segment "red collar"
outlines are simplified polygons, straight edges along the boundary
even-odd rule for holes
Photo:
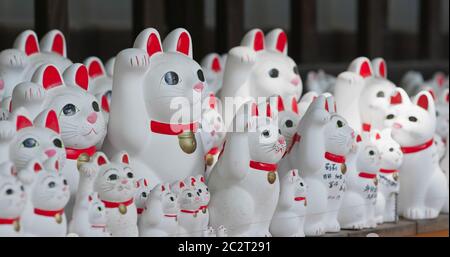
[[[337,155],[333,154],[329,152],[326,152],[325,154],[325,158],[330,161],[337,162],[335,163],[339,163],[341,164],[346,162],[346,160],[345,156]]]
[[[183,213],[192,214],[196,214],[200,211],[198,210],[179,210]]]
[[[13,219],[7,218],[0,218],[0,225],[11,225],[20,220],[20,217],[16,217],[18,218],[11,218]]]
[[[386,174],[391,174],[397,172],[399,171],[397,170],[393,169],[395,170],[387,169],[380,169],[380,172]]]
[[[42,216],[50,217],[54,217],[59,214],[60,215],[62,215],[64,213],[64,209],[58,210],[44,210],[35,208],[34,211],[35,214]]]
[[[127,206],[131,205],[134,201],[134,200],[132,197],[131,199],[124,202],[111,202],[102,200],[102,201],[105,205],[106,208],[117,208],[121,205]]]
[[[369,179],[374,179],[376,176],[376,174],[373,174],[364,172],[360,172],[359,175],[359,177]]]
[[[199,209],[200,211],[208,209],[208,207],[206,204],[205,206],[201,206]]]
[[[152,132],[159,134],[170,135],[178,135],[184,132],[185,131],[191,131],[195,133],[199,127],[199,123],[197,122],[192,123],[188,124],[177,124],[163,123],[155,121],[152,120],[150,124],[150,128]]]
[[[137,212],[138,214],[142,214],[144,210],[144,208],[137,208]]]
[[[295,197],[294,200],[297,201],[306,201],[306,197]]]
[[[254,169],[263,171],[272,172],[276,172],[277,170],[277,164],[274,164],[259,162],[251,160],[249,164],[250,167]]]
[[[82,149],[66,148],[66,153],[67,159],[73,160],[77,160],[80,155],[85,153],[91,157],[95,154],[97,150],[95,145],[91,147],[84,149]]]
[[[424,150],[428,148],[433,145],[434,142],[433,139],[430,140],[420,145],[409,147],[401,147],[402,152],[405,154],[409,154],[419,152]]]
[[[208,154],[213,155],[215,155],[219,153],[219,148],[217,147],[216,147],[212,148],[212,149],[208,151]]]
[[[177,214],[166,214],[163,216],[170,218],[177,218]]]
[[[362,126],[362,130],[365,132],[370,132],[371,130],[371,124],[365,123],[363,123]]]

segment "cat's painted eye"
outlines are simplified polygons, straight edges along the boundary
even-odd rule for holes
[[[281,129],[278,129],[278,130],[279,135],[283,134],[282,133]]]
[[[342,128],[344,125],[344,123],[340,120],[337,121],[337,126],[338,128]]]
[[[439,117],[440,115],[439,111],[436,111],[436,117]]]
[[[62,111],[65,116],[71,116],[75,115],[78,111],[75,105],[71,104],[68,104],[63,107]]]
[[[6,192],[6,195],[11,195],[15,192],[14,191],[13,189],[8,189],[4,192]]]
[[[206,188],[206,191],[209,192],[209,188]]]
[[[108,179],[112,181],[115,180],[119,179],[117,178],[119,177],[115,174],[112,174],[108,176]]]
[[[200,193],[204,192],[200,189],[197,191]]]
[[[22,142],[22,146],[26,148],[33,148],[38,146],[38,142],[34,139],[32,138],[28,138],[26,139]]]
[[[262,134],[265,138],[269,138],[270,137],[270,133],[269,130],[264,130],[262,133]]]
[[[170,196],[170,201],[174,202],[175,200],[173,196],[171,198]]]
[[[286,127],[291,128],[293,127],[293,121],[291,120],[287,120],[285,123]]]
[[[369,153],[370,156],[374,156],[375,154],[376,153],[372,150],[370,150]]]
[[[407,119],[411,122],[417,122],[418,120],[416,117],[412,116],[411,116]]]
[[[300,186],[303,187],[304,186],[303,182],[300,182]]]
[[[54,145],[59,148],[62,148],[63,145],[61,140],[59,139],[54,139],[53,142]]]
[[[192,197],[193,196],[192,193],[188,193],[187,195],[188,197]]]
[[[296,75],[299,75],[299,70],[297,66],[294,66],[293,71]]]
[[[65,180],[64,178],[63,183],[65,186],[69,184],[68,183],[66,179]]]
[[[56,185],[56,183],[52,181],[53,182],[49,182],[48,185],[49,188],[54,188]]]
[[[390,153],[391,152],[394,152],[394,148],[389,148]]]
[[[143,198],[147,198],[147,193],[146,192],[142,192],[141,195]]]
[[[129,172],[127,173],[127,177],[131,179],[132,178],[134,177],[133,173]]]
[[[386,116],[386,119],[391,120],[395,118],[396,117],[392,114],[390,114]]]
[[[272,78],[278,78],[279,76],[279,70],[274,68],[275,69],[271,69],[269,72],[269,76]]]
[[[220,116],[218,116],[217,119],[218,122],[222,122],[222,120]]]
[[[97,210],[100,212],[103,210],[102,207],[98,206],[100,207],[97,207]]]
[[[385,97],[385,93],[383,91],[379,91],[379,93],[378,91],[376,96],[379,98],[384,98]]]
[[[92,107],[95,112],[99,112],[100,110],[99,104],[95,101],[92,103]]]
[[[177,85],[179,82],[179,78],[178,74],[172,71],[168,71],[164,76],[164,79],[167,85]]]
[[[23,184],[22,186],[21,184],[20,189],[22,192],[25,191]]]
[[[203,71],[200,69],[197,71],[197,75],[200,81],[203,82],[205,81],[205,79]]]

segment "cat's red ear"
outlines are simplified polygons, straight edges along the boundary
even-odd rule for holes
[[[387,68],[386,61],[382,58],[377,58],[372,61],[372,65],[374,69],[375,74],[380,77],[383,78],[387,79]]]
[[[27,117],[22,115],[18,115],[16,119],[16,131],[20,131],[21,130],[28,127],[32,127],[33,125],[32,121]]]
[[[34,162],[33,169],[35,173],[38,173],[39,172],[43,169],[41,164],[37,162],[35,164]]]
[[[185,187],[185,183],[182,181],[180,181],[179,184],[179,188],[181,189]]]
[[[286,55],[287,55],[288,41],[288,39],[286,33],[281,29],[274,29],[266,35],[265,39],[266,43],[266,48],[274,50]]]
[[[217,73],[221,71],[222,69],[220,62],[220,60],[218,56],[215,56],[213,60],[211,66],[211,70],[212,70]]]
[[[376,133],[375,138],[376,140],[380,140],[381,138],[381,137],[380,133]]]
[[[373,74],[370,60],[365,57],[360,57],[356,59],[350,64],[348,71],[354,72],[358,74],[364,78],[372,76],[372,74]]]
[[[196,182],[197,182],[195,178],[193,176],[191,179],[191,185],[194,186],[195,186]]]
[[[278,108],[278,112],[282,112],[286,110],[285,109],[283,99],[281,96],[278,96],[277,106]]]
[[[252,108],[251,112],[252,111],[251,113],[252,117],[257,117],[259,116],[259,112],[258,107],[256,103],[254,103],[252,104]]]
[[[59,121],[56,113],[54,110],[50,110],[47,114],[46,120],[45,123],[45,127],[52,130],[58,134],[60,134],[60,130]]]
[[[55,170],[58,171],[60,170],[60,167],[58,159],[56,162],[55,160]]]
[[[272,113],[270,103],[267,103],[266,106],[266,116],[268,117],[272,117]]]
[[[164,185],[161,185],[161,191],[164,192],[165,192],[166,189]]]
[[[293,97],[291,101],[292,111],[297,114],[299,114],[297,99],[296,97]]]
[[[102,166],[108,164],[109,162],[108,158],[107,157],[104,153],[100,152],[97,152],[93,157],[93,158],[95,162],[98,166]]]
[[[108,99],[109,98],[105,95],[103,95],[102,98],[101,102],[101,106],[104,112],[105,111],[107,113],[111,112],[110,111],[110,105]]]
[[[88,196],[88,201],[91,202],[92,202],[93,199],[91,195]]]
[[[403,101],[402,96],[400,92],[397,92],[395,95],[391,96],[390,100],[390,104],[393,105],[401,104]]]
[[[94,78],[104,76],[106,75],[106,72],[103,63],[99,58],[95,57],[91,57],[87,59],[86,60],[84,63],[87,68],[88,72],[88,76],[91,78]]]
[[[362,139],[361,135],[357,135],[356,140],[356,142],[361,142],[362,140]]]
[[[129,159],[129,155],[127,153],[123,153],[122,156],[121,160],[122,162],[122,163],[126,164],[130,164]]]
[[[40,46],[42,51],[48,52],[52,52],[64,57],[66,57],[67,56],[66,43],[65,37],[61,31],[55,29],[50,31],[41,39]]]
[[[137,36],[134,45],[135,48],[139,48],[145,50],[150,57],[155,54],[163,51],[159,32],[156,29],[152,28],[148,28],[144,30]]]
[[[296,170],[292,170],[292,175],[293,177],[297,176]]]
[[[210,93],[209,98],[209,105],[210,109],[215,109],[217,104],[217,100],[214,93]]]
[[[193,57],[193,50],[191,36],[187,30],[180,28],[178,28],[169,33],[165,39],[163,43],[163,47],[165,52],[177,52],[185,55],[191,58]]]
[[[327,112],[331,112],[329,110],[329,106],[328,101],[325,101],[325,109]]]
[[[63,80],[61,75],[58,69],[53,65],[48,64],[44,64],[37,69],[33,75],[32,82],[34,82],[38,84],[41,84],[45,90],[49,90],[63,85]]]
[[[259,29],[254,29],[250,31],[244,36],[244,37],[241,43],[241,46],[245,46],[249,47],[255,51],[257,52],[265,49],[265,40],[263,31]]]
[[[424,109],[428,111],[430,106],[430,101],[429,97],[425,94],[420,94],[418,98],[416,104]]]
[[[436,101],[436,96],[435,91],[431,88],[429,88],[428,91],[431,95],[434,101],[435,99]]]
[[[84,91],[88,91],[89,87],[89,80],[88,71],[85,65],[84,65],[80,63],[75,63],[65,70],[64,75],[63,73],[64,80],[67,84],[76,86],[84,90]]]
[[[205,178],[202,176],[201,175],[200,180],[202,183],[205,183]]]
[[[35,32],[30,30],[25,30],[27,31],[22,32],[16,39],[14,43],[14,48],[18,49],[22,51],[28,56],[35,54],[40,52],[37,36]]]

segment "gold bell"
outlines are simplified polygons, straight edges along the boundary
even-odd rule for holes
[[[57,224],[61,224],[62,222],[62,215],[58,213],[54,216],[55,218],[55,220]]]
[[[342,163],[341,168],[341,172],[344,176],[345,175],[347,171],[347,167],[345,163]]]
[[[203,214],[206,214],[207,210],[205,207],[204,209],[202,209]]]
[[[392,177],[393,177],[394,181],[398,181],[399,179],[399,177],[398,172],[395,172]]]
[[[210,154],[207,154],[206,157],[206,162],[207,166],[211,166],[213,164],[214,160],[214,156]]]
[[[90,161],[90,156],[88,154],[84,153],[80,155],[77,160],[77,166],[78,170],[80,169],[81,165]]]
[[[268,182],[271,184],[274,184],[277,178],[277,176],[275,172],[269,172],[267,175]]]
[[[122,204],[120,204],[118,208],[120,213],[120,214],[125,215],[127,212],[127,206],[126,206]]]
[[[14,220],[13,227],[16,232],[20,232],[21,228],[20,223],[20,221],[16,220],[15,222]]]
[[[195,152],[197,145],[196,139],[194,133],[191,131],[186,131],[178,135],[179,144],[182,151],[188,154],[191,154]]]
[[[374,178],[374,185],[377,186],[378,186],[378,178]]]

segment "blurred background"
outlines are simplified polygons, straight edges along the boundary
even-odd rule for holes
[[[132,46],[135,36],[145,27],[156,27],[163,38],[172,28],[185,27],[191,32],[194,42],[194,54],[197,61],[210,52],[224,53],[234,46],[238,45],[245,32],[256,27],[267,30],[277,27],[283,28],[289,34],[289,55],[297,61],[303,74],[308,70],[321,68],[330,73],[335,74],[341,71],[357,56],[364,55],[371,58],[382,56],[387,60],[390,78],[396,82],[408,70],[417,70],[423,72],[426,77],[438,70],[448,73],[449,47],[449,0],[444,0],[0,0],[0,50],[11,47],[16,36],[25,29],[33,29],[41,36],[50,29],[57,28],[63,31],[67,38],[69,58],[75,61],[80,61],[89,56],[95,55],[105,60],[117,54],[120,50]]]

